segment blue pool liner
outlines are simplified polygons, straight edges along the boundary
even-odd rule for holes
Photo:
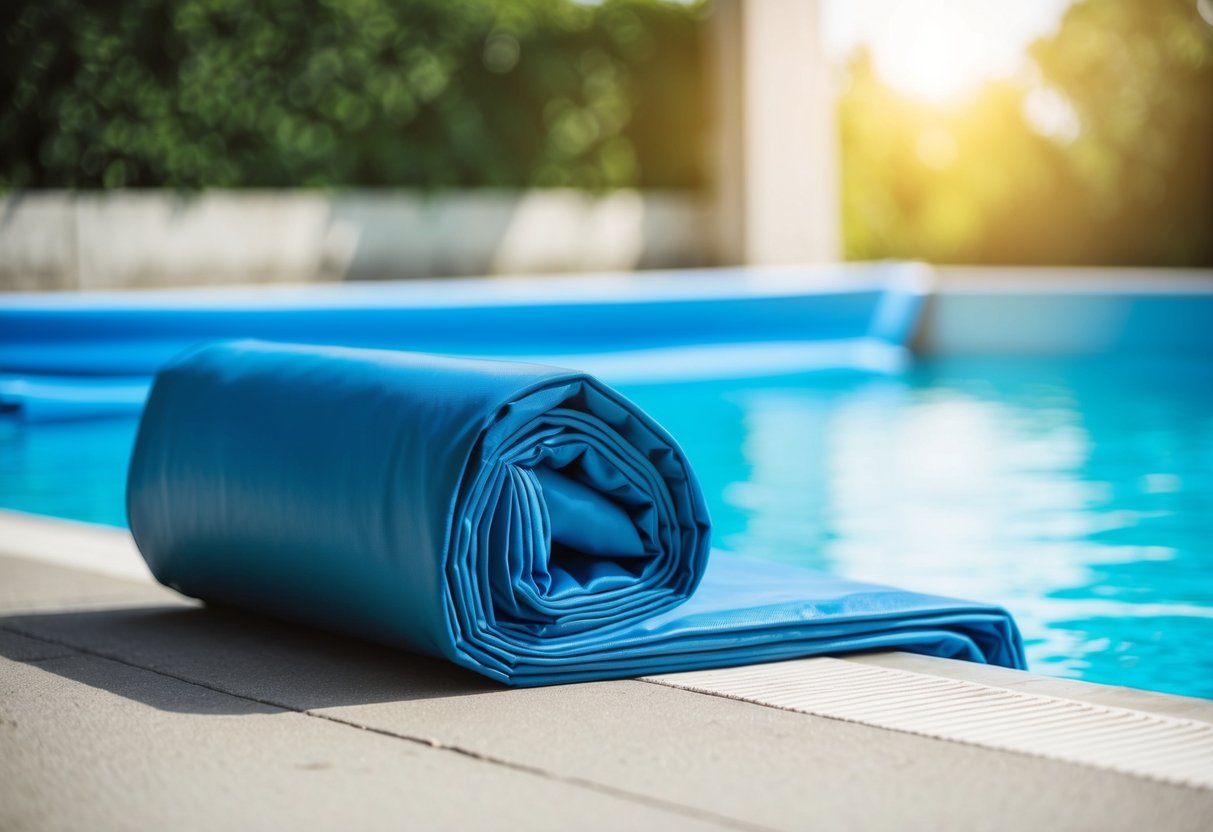
[[[183,351],[216,340],[251,338],[536,361],[583,368],[613,383],[640,383],[700,377],[727,378],[823,369],[894,373],[906,363],[905,345],[930,279],[925,267],[910,262],[862,266],[751,268],[547,278],[469,279],[252,288],[0,295],[0,409],[31,422],[139,413],[155,372]]]
[[[157,376],[140,425],[128,479],[127,508],[134,539],[157,579],[187,595],[313,625],[442,658],[511,685],[534,685],[614,678],[873,649],[895,649],[1023,668],[1022,640],[1010,615],[1001,608],[863,583],[710,550],[710,525],[702,493],[684,454],[665,430],[611,388],[585,373],[527,364],[388,351],[243,342],[207,345],[174,362]]]

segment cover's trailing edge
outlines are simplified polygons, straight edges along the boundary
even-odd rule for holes
[[[159,374],[141,424],[129,475],[128,509],[133,536],[157,578],[189,595],[252,609],[443,657],[509,684],[542,684],[721,666],[859,649],[896,648],[1022,667],[1023,652],[1016,626],[1002,609],[871,585],[716,553],[708,560],[708,515],[694,474],[674,439],[635,406],[585,374],[531,365],[379,351],[241,343],[206,346]]]

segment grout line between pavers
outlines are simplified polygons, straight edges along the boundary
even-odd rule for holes
[[[33,664],[65,658],[69,658],[80,654],[80,651],[70,648],[65,648],[67,652],[63,652],[47,655],[42,655],[30,657],[24,657],[19,659],[11,658],[8,660],[25,664]],[[58,647],[63,645],[54,645]]]
[[[411,735],[360,723],[315,710],[298,708],[280,702],[230,691],[218,686],[156,668],[144,666],[124,658],[38,634],[0,622],[0,630],[69,649],[71,653],[37,660],[41,661],[83,655],[108,661],[161,676],[227,696],[320,720],[462,756],[470,759],[613,797],[743,832],[778,832],[774,828],[586,779],[557,773],[430,738]]]

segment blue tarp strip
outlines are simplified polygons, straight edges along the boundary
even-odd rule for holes
[[[809,270],[703,270],[640,276],[615,275],[563,280],[486,279],[227,290],[181,290],[0,296],[0,409],[33,422],[139,413],[153,373],[184,351],[215,340],[244,338],[418,351],[465,356],[514,358],[590,370],[613,384],[679,379],[710,373],[718,377],[741,377],[830,368],[878,372],[897,371],[905,360],[904,344],[927,285],[917,264],[881,264],[857,274],[823,275]]]

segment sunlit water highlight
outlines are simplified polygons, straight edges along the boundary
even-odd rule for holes
[[[906,375],[893,378],[809,375],[760,380],[631,386],[623,390],[676,435],[694,463],[712,510],[715,545],[756,558],[780,560],[914,589],[1002,603],[1014,613],[1026,636],[1031,667],[1037,672],[1213,698],[1213,363],[1202,361],[1104,359],[1084,362],[968,358],[921,361]],[[122,526],[122,482],[135,424],[125,420],[26,427],[0,419],[0,506]]]

